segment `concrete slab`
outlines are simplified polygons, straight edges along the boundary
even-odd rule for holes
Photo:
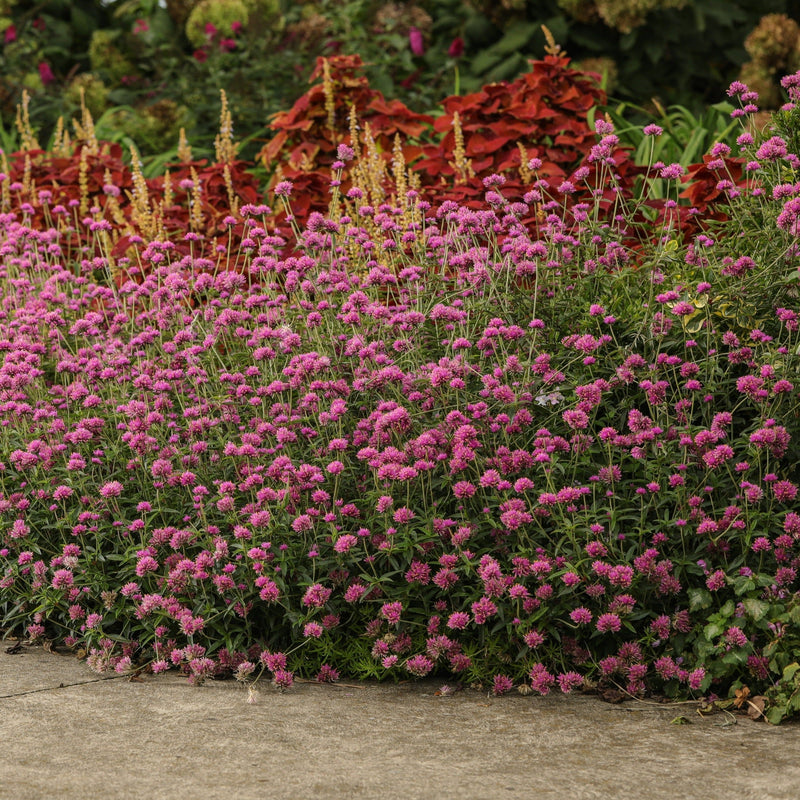
[[[6,654],[6,642],[0,652],[0,798],[4,800],[77,799],[117,800],[203,797],[207,800],[336,800],[340,798],[396,798],[404,800],[539,798],[680,800],[798,800],[800,796],[800,723],[778,727],[723,715],[701,718],[691,706],[663,706],[632,702],[612,706],[592,696],[490,697],[472,690],[436,697],[439,683],[318,685],[302,682],[285,694],[265,686],[254,705],[247,702],[248,692],[234,682],[213,682],[191,688],[180,675],[146,676],[135,682],[122,678],[100,679],[78,660],[25,647],[18,655]],[[688,725],[670,724],[679,714],[695,721]]]

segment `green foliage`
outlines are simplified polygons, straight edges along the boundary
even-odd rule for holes
[[[744,72],[769,103],[776,101],[776,72],[789,66],[792,26],[776,17],[790,9],[787,0],[664,2],[619,3],[614,0],[523,0],[503,4],[462,0],[419,0],[415,3],[324,0],[294,4],[285,0],[171,0],[166,4],[145,0],[80,0],[74,3],[8,4],[5,25],[13,26],[0,56],[0,116],[10,129],[23,88],[32,95],[31,116],[46,141],[61,115],[67,122],[80,111],[79,89],[85,88],[95,118],[117,106],[131,108],[142,118],[151,117],[150,105],[185,107],[189,115],[164,127],[162,120],[144,119],[140,125],[124,109],[113,115],[116,139],[135,138],[144,154],[155,154],[176,127],[185,127],[192,141],[209,141],[216,129],[215,103],[221,89],[226,90],[242,140],[253,141],[242,154],[252,158],[269,118],[302,95],[317,56],[361,55],[371,86],[421,112],[431,112],[444,95],[474,92],[491,81],[511,81],[527,71],[529,59],[541,57],[547,46],[542,24],[576,63],[603,73],[604,88],[629,111],[681,108],[699,120],[708,101],[715,101],[747,60]]]

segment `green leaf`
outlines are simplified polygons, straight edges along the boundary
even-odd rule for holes
[[[96,28],[96,24],[94,18],[79,7],[74,6],[71,10],[71,18],[70,23],[73,30],[76,34],[82,37],[88,38]]]
[[[485,77],[488,82],[497,82],[513,78],[525,65],[525,58],[519,53],[513,53],[488,72]]]
[[[491,49],[487,49],[480,52],[472,61],[470,65],[471,71],[478,75],[482,75],[498,63],[503,56]]]
[[[723,626],[720,624],[715,622],[707,624],[704,628],[704,636],[706,640],[710,642],[717,638],[721,634],[723,630]]]
[[[786,682],[790,682],[800,668],[800,663],[794,662],[790,664],[783,670],[782,681]]]
[[[733,600],[728,600],[719,611],[718,616],[723,619],[729,618],[733,615],[735,610],[735,606]]]
[[[517,54],[539,30],[540,27],[538,23],[530,23],[526,24],[513,26],[490,50],[501,55],[507,55],[513,53]]]
[[[742,603],[748,615],[755,621],[762,619],[767,613],[770,606],[768,602],[754,598],[745,598]]]
[[[755,582],[750,577],[744,576],[738,576],[734,581],[734,590],[737,596],[740,596],[749,592],[755,588]]]
[[[767,710],[765,716],[770,723],[774,725],[779,725],[786,716],[786,707],[781,705],[782,706],[774,706]]]
[[[653,64],[659,63],[663,55],[665,47],[665,43],[661,40],[654,38],[644,43],[643,48],[648,57]]]
[[[692,612],[708,608],[712,605],[712,597],[710,592],[703,588],[689,588],[687,591],[689,598],[689,611]]]

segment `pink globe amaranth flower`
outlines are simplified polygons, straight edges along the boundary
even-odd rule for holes
[[[99,626],[103,619],[102,615],[95,613],[91,613],[86,617],[85,624],[86,629],[93,629]]]
[[[74,577],[72,572],[67,569],[57,569],[54,573],[52,578],[51,585],[53,588],[60,589],[70,588],[74,582]]]
[[[318,638],[322,636],[323,632],[323,627],[319,623],[313,622],[308,622],[304,627],[303,632],[303,636],[307,638]]]
[[[352,603],[358,602],[367,591],[367,587],[365,585],[358,583],[354,583],[347,588],[344,594],[345,602]]]
[[[273,682],[276,688],[283,690],[290,689],[293,685],[293,672],[283,669],[277,669],[273,675]]]
[[[332,590],[317,583],[308,587],[301,601],[303,605],[314,607],[323,607],[330,597]]]
[[[347,554],[358,541],[358,537],[351,534],[343,534],[338,538],[334,544],[334,551],[339,554]]]
[[[548,672],[542,663],[535,663],[531,669],[529,675],[531,682],[531,688],[539,694],[544,695],[549,693],[556,680],[554,676]]]
[[[307,514],[301,514],[291,522],[291,526],[294,531],[298,533],[311,530],[313,527],[313,519]]]
[[[198,49],[193,52],[193,58],[199,63],[204,63],[208,58],[208,52],[204,49]]]
[[[323,664],[320,669],[315,678],[316,682],[321,683],[332,683],[338,681],[340,676],[338,670],[327,664]]]
[[[477,490],[475,486],[471,483],[466,481],[458,481],[453,486],[453,494],[459,499],[461,499],[473,496]]]
[[[282,196],[287,197],[291,195],[293,188],[293,183],[287,180],[285,180],[280,182],[275,186],[273,191],[276,196]]]
[[[778,481],[773,484],[772,489],[776,499],[782,502],[787,502],[792,501],[797,497],[798,490],[797,486],[788,480],[781,481]]]
[[[99,490],[100,495],[105,498],[116,497],[120,496],[123,490],[123,485],[118,481],[110,481],[101,486]]]
[[[495,615],[498,611],[497,607],[493,601],[487,597],[482,597],[481,599],[473,603],[471,607],[475,622],[479,625],[484,624],[491,616]]]
[[[725,640],[727,644],[733,647],[743,647],[747,645],[748,639],[742,630],[737,626],[730,626],[725,633]]]
[[[402,507],[397,509],[393,515],[393,520],[398,524],[406,524],[410,522],[413,518],[414,514],[411,510],[406,507]]]
[[[706,578],[706,586],[711,591],[716,591],[724,587],[727,582],[725,572],[721,570],[717,570]]]
[[[800,514],[793,512],[787,512],[787,513],[784,519],[783,526],[784,531],[795,538],[800,538]]]
[[[380,615],[391,624],[395,624],[399,623],[403,608],[402,602],[398,601],[387,603],[381,606]]]
[[[502,674],[496,674],[493,679],[492,693],[496,696],[499,696],[513,690],[513,680],[507,676]]]
[[[586,607],[579,607],[570,612],[570,619],[577,624],[582,625],[590,623],[592,619],[592,614]]]
[[[534,649],[539,646],[544,642],[545,638],[543,634],[536,630],[532,630],[524,634],[523,639],[529,648]]]
[[[690,689],[695,690],[700,689],[702,683],[705,678],[705,668],[701,667],[689,672],[687,678],[687,683]]]
[[[455,612],[450,615],[446,624],[448,628],[456,630],[464,629],[470,623],[470,614],[463,612]]]
[[[4,43],[9,44],[17,40],[17,34],[16,27],[12,24],[7,27],[4,32]]]
[[[584,677],[575,672],[566,672],[558,675],[557,682],[562,693],[567,694],[576,689],[580,689],[584,683]]]
[[[668,638],[670,630],[670,621],[669,617],[665,615],[661,615],[651,622],[649,627],[652,632],[661,639],[665,639]]]
[[[601,632],[618,632],[621,628],[621,620],[617,614],[610,613],[606,613],[599,616],[596,623],[597,630]]]
[[[158,569],[159,565],[155,558],[149,555],[143,555],[137,562],[135,569],[137,576],[142,577],[147,573],[156,571]]]
[[[407,659],[405,666],[410,673],[418,677],[423,677],[429,673],[434,667],[434,662],[425,655],[419,654]]]
[[[789,586],[796,580],[797,572],[795,568],[790,566],[781,566],[776,570],[775,579],[776,586]]]

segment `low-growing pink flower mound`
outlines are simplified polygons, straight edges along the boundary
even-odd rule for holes
[[[772,190],[795,159],[781,136],[743,146],[763,163],[732,200],[732,222],[683,242],[675,238],[683,169],[655,164],[648,180],[667,181],[671,195],[658,210],[661,239],[639,234],[645,207],[614,206],[614,128],[603,122],[596,150],[569,183],[589,183],[598,201],[564,211],[568,187],[536,176],[524,197],[504,196],[502,180],[488,179],[485,207],[429,206],[413,192],[369,204],[364,191],[343,203],[335,218],[314,218],[294,243],[279,235],[263,207],[244,206],[229,222],[242,233],[237,272],[176,251],[169,241],[134,241],[127,257],[148,267],[120,286],[106,281],[93,254],[73,251],[65,226],[31,229],[21,188],[0,218],[2,489],[0,500],[0,607],[7,627],[85,647],[96,670],[180,669],[194,682],[229,674],[245,679],[264,673],[283,691],[300,674],[325,682],[344,674],[362,677],[453,675],[502,695],[522,683],[541,695],[600,682],[634,693],[724,692],[736,680],[767,688],[781,678],[797,638],[790,625],[797,612],[800,524],[797,511],[800,341],[794,210],[799,185]],[[75,225],[114,224],[97,209]],[[764,233],[755,238],[744,229],[756,210]],[[282,181],[275,193],[290,204],[293,186]]]

